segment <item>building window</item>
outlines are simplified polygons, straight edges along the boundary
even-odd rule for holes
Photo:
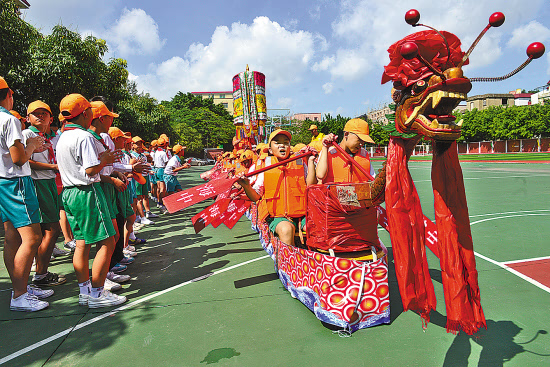
[[[470,104],[470,108],[472,111],[474,107],[474,103],[472,101]]]
[[[222,104],[224,108],[228,108],[228,103],[222,103]]]
[[[220,94],[219,97],[221,99],[225,99],[226,97],[226,95],[224,94]]]
[[[508,99],[504,98],[502,100],[502,105],[507,105],[507,100]]]
[[[486,106],[487,104],[487,100],[483,100],[483,106]]]
[[[316,117],[314,117],[314,121],[318,121],[318,118]]]

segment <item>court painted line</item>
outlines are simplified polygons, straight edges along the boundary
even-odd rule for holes
[[[465,177],[462,179],[466,180],[474,180],[495,179],[500,179],[519,178],[523,178],[544,177],[550,177],[550,173],[549,175],[543,174],[539,175],[528,175],[522,176],[518,175],[510,176],[500,176],[480,177],[469,177],[471,178]],[[433,180],[429,179],[431,180],[416,180],[413,182],[430,182]]]
[[[550,259],[550,256],[544,256],[546,257],[541,257],[533,258],[518,260],[511,261],[507,261],[503,264],[509,265],[507,264],[515,264],[527,262],[537,261],[542,260],[546,260]]]
[[[522,211],[510,212],[492,213],[486,214],[472,215],[468,216],[471,218],[478,217],[484,217],[496,215],[512,214],[525,213],[547,212],[550,212],[550,210],[542,209],[538,210],[530,210]]]
[[[550,293],[550,288],[531,278],[509,267],[504,263],[499,262],[482,255],[474,251],[475,256],[479,257],[502,268],[523,279],[541,289],[549,293]]]
[[[475,256],[476,256],[491,263],[500,267],[525,280],[531,284],[549,293],[550,293],[550,288],[531,278],[513,269],[506,265],[512,262],[505,262],[507,263],[497,261],[485,256],[478,253],[474,251]],[[471,225],[493,220],[500,219],[515,217],[532,216],[549,216],[550,213],[524,213],[522,214],[518,214],[502,216],[490,218],[482,219],[471,223]]]
[[[97,322],[103,319],[114,315],[122,311],[129,309],[149,300],[155,298],[192,283],[206,278],[212,276],[249,264],[262,259],[270,258],[269,254],[255,259],[240,263],[188,281],[179,284],[127,304],[84,322],[60,332],[20,350],[0,359],[0,365],[42,346],[63,337],[73,331],[75,331]]]

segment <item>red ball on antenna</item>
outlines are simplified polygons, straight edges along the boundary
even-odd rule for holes
[[[536,59],[540,58],[545,52],[545,47],[542,43],[538,42],[533,42],[535,43],[530,44],[527,49],[527,54],[529,58]]]
[[[415,9],[412,9],[405,13],[405,19],[407,23],[413,26],[417,24],[418,23],[420,19],[420,15],[419,11]]]
[[[402,57],[408,60],[415,58],[418,54],[418,46],[413,42],[406,42],[401,46],[400,53]]]
[[[492,14],[489,19],[489,24],[494,27],[498,27],[502,25],[503,24],[505,20],[505,16],[503,13],[499,12],[496,12]]]

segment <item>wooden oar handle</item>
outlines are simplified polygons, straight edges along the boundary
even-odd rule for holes
[[[374,180],[374,177],[363,167],[338,145],[336,141],[333,141],[332,144],[342,156],[348,160],[352,165],[365,175],[368,179],[373,180]]]
[[[265,167],[249,173],[245,173],[245,177],[250,177],[261,173],[266,171],[286,164],[293,161],[303,158],[308,157],[314,154],[313,152],[308,152],[301,154],[287,159],[277,163]]]

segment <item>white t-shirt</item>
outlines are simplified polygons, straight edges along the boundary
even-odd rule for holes
[[[9,148],[13,146],[16,140],[18,140],[22,143],[24,143],[21,127],[21,122],[15,117],[9,113],[4,111],[0,111],[0,152],[2,159],[0,166],[0,178],[9,178],[29,176],[31,175],[31,171],[29,163],[25,162],[21,167],[13,163],[9,150]]]
[[[154,166],[158,168],[164,168],[166,165],[169,159],[166,152],[163,150],[157,150],[154,155]]]
[[[84,129],[73,129],[65,132],[61,135],[57,144],[56,155],[63,186],[67,187],[74,186],[89,185],[95,182],[100,182],[100,175],[97,174],[91,177],[86,174],[85,169],[96,166],[100,164],[99,153],[97,146],[99,143],[95,137]]]
[[[177,156],[172,156],[174,157],[170,158],[165,168],[164,174],[176,176],[177,172],[173,172],[173,169],[177,168],[182,167],[182,163],[180,158]]]
[[[33,170],[31,167],[31,177],[36,180],[50,179],[54,179],[56,175],[54,170]],[[37,153],[32,153],[31,160],[42,163],[50,163],[49,155],[49,151],[45,149],[45,151]],[[39,134],[29,129],[25,129],[22,133],[25,143],[28,138],[33,137],[39,136]]]

